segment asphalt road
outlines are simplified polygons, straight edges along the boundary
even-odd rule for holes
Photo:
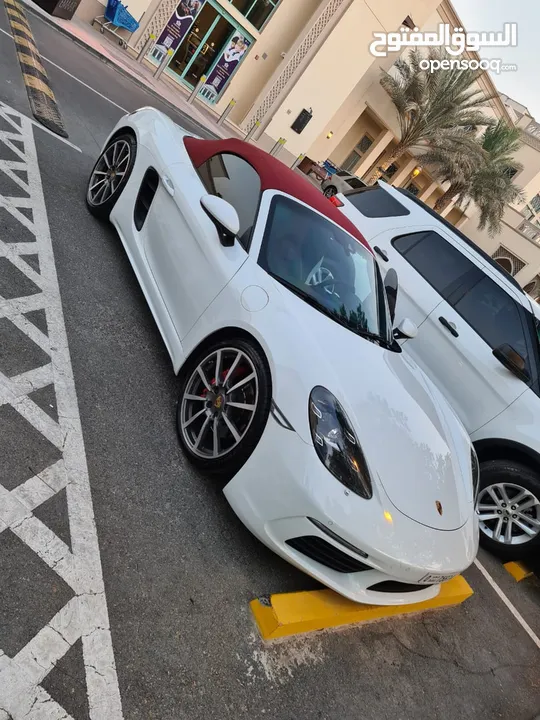
[[[88,215],[84,203],[85,183],[101,144],[123,111],[46,61],[47,69],[72,143],[82,149],[80,153],[36,127],[34,134],[82,426],[124,718],[131,720],[162,720],[244,718],[327,720],[463,720],[494,719],[531,720],[540,710],[539,650],[475,566],[466,575],[476,594],[459,608],[264,646],[259,639],[249,614],[248,601],[270,593],[312,588],[313,582],[271,554],[243,528],[216,487],[188,466],[177,445],[174,424],[176,382],[167,353],[115,233]],[[14,657],[68,600],[73,591],[10,530],[0,532],[0,656]],[[157,103],[153,98],[37,18],[28,16],[42,55],[128,110]],[[28,467],[55,461],[51,449],[0,405],[0,484],[11,490],[28,477]],[[42,687],[75,719],[89,718],[81,641],[76,642],[42,681]],[[535,579],[516,585],[496,560],[481,553],[481,561],[532,630],[540,635],[540,583]],[[17,334],[10,322],[0,320],[0,371],[11,377],[44,362],[40,349]],[[0,33],[0,100],[24,115],[31,115],[11,38]],[[35,513],[69,545],[70,537],[65,496],[59,493]],[[25,242],[25,228],[0,213],[0,242]],[[0,261],[0,296],[25,292],[22,278],[14,279]],[[54,399],[45,388],[38,402],[54,412]],[[0,7],[0,29],[9,30],[4,10]],[[173,119],[198,133],[183,116]],[[0,164],[6,150],[0,141]],[[10,193],[0,184],[0,195]]]

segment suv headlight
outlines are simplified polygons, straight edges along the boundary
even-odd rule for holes
[[[333,394],[323,387],[317,386],[311,392],[309,403],[309,418],[312,437],[315,449],[321,461],[337,480],[354,493],[366,499],[370,499],[373,495],[372,484],[366,462],[355,433],[342,407]]]
[[[479,463],[476,452],[473,446],[471,446],[471,460],[472,476],[473,486],[474,502],[476,502],[478,496],[480,476],[480,468]]]

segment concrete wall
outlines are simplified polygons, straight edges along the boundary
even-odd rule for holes
[[[319,138],[328,132],[330,122],[364,77],[374,61],[369,49],[374,32],[395,30],[399,27],[407,15],[411,15],[420,26],[437,6],[440,0],[409,0],[405,3],[391,0],[353,0],[290,92],[285,97],[266,130],[271,137],[287,137],[287,146],[294,155],[303,152],[313,155],[312,147]],[[302,108],[313,108],[313,118],[301,135],[296,135],[289,127]]]

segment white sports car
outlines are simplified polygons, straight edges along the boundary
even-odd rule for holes
[[[178,437],[185,454],[199,469],[228,478],[224,492],[233,509],[252,532],[279,555],[343,595],[358,602],[395,605],[427,600],[438,593],[440,583],[469,567],[477,553],[478,527],[474,502],[479,470],[469,437],[441,394],[412,361],[402,354],[395,337],[415,334],[410,320],[393,332],[392,319],[396,287],[384,288],[375,258],[358,230],[310,183],[258,148],[238,140],[207,141],[190,137],[162,113],[147,107],[120,119],[90,175],[86,204],[94,215],[111,221],[118,231],[179,376]]]

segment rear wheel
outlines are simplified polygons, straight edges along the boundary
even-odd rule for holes
[[[208,346],[188,360],[182,371],[177,412],[177,429],[180,444],[191,462],[201,469],[216,475],[230,476],[239,470],[254,450],[265,428],[270,408],[272,394],[270,373],[266,359],[260,349],[253,343],[243,338],[232,338],[218,341]]]
[[[337,188],[333,186],[328,186],[324,191],[324,195],[328,198],[330,198],[337,194]]]
[[[132,171],[136,155],[136,140],[129,132],[112,138],[98,159],[91,173],[86,192],[86,203],[89,210],[96,217],[105,220],[109,218],[110,213],[124,188]]]
[[[511,461],[493,460],[481,463],[480,484],[477,506],[481,532],[480,539],[482,546],[505,560],[516,560],[525,559],[540,550],[540,478],[537,473],[525,466]]]

